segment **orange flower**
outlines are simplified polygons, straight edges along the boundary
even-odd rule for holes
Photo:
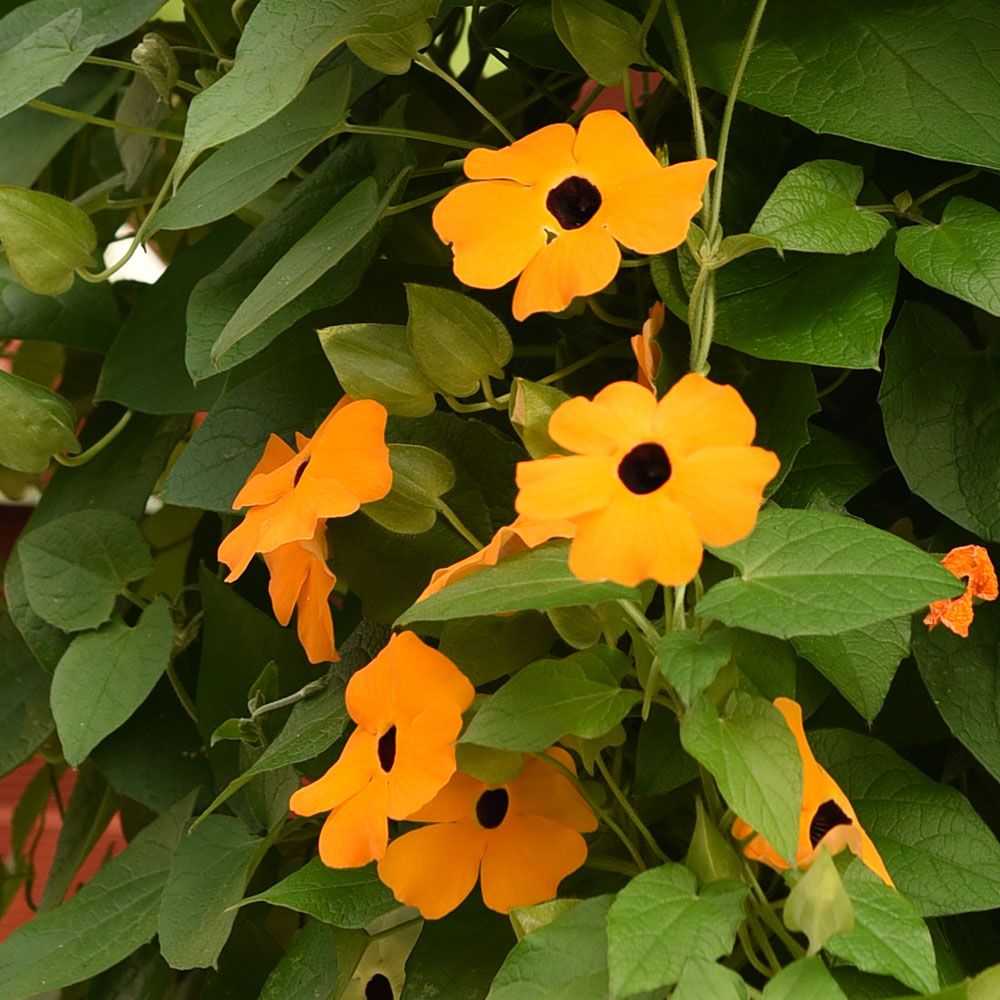
[[[311,663],[329,662],[339,659],[335,648],[333,622],[329,606],[329,597],[337,580],[326,563],[328,553],[324,521],[318,525],[312,539],[287,543],[263,555],[270,574],[269,591],[275,616],[282,625],[288,626],[294,609],[297,609],[297,633]]]
[[[829,773],[816,761],[805,735],[800,704],[790,699],[779,696],[774,702],[795,737],[803,767],[803,796],[800,814],[798,844],[795,861],[796,867],[805,870],[812,864],[824,846],[835,855],[846,846],[889,886],[894,884],[875,846],[861,825],[850,801]],[[743,849],[747,857],[780,871],[789,869],[790,863],[780,856],[768,842],[741,819],[736,819],[732,827],[732,834],[739,842],[753,836]]]
[[[967,579],[966,591],[957,598],[940,600],[932,603],[923,622],[932,629],[940,623],[961,637],[968,637],[969,628],[974,616],[973,598],[991,601],[998,598],[998,581],[993,565],[985,548],[975,545],[966,545],[951,550],[941,561],[956,577]]]
[[[662,352],[656,341],[657,336],[664,324],[665,309],[662,302],[657,302],[651,307],[648,318],[643,325],[641,332],[631,338],[630,343],[638,365],[636,380],[642,386],[656,393],[655,379],[662,359]]]
[[[455,774],[455,741],[462,726],[462,713],[474,699],[474,687],[447,657],[423,643],[412,631],[399,634],[366,666],[352,676],[346,688],[346,709],[357,725],[337,761],[320,779],[296,791],[290,799],[290,810],[306,817],[330,810],[319,836],[319,854],[324,864],[334,868],[358,867],[384,855],[388,838],[388,818],[405,819],[431,800]]]
[[[650,577],[665,585],[683,585],[695,576],[702,560],[703,544],[722,547],[747,536],[755,525],[764,487],[779,471],[777,456],[751,444],[756,430],[755,418],[734,388],[716,384],[697,374],[688,374],[658,401],[650,390],[632,382],[615,382],[599,392],[592,402],[580,396],[564,402],[553,413],[547,429],[556,444],[578,454],[521,462],[517,468],[517,512],[535,519],[566,519],[578,527],[568,555],[571,572],[583,580],[609,579],[631,587]]]
[[[617,274],[621,257],[619,243],[641,254],[658,254],[676,247],[686,239],[690,221],[701,206],[703,188],[715,162],[707,158],[664,167],[648,149],[630,122],[617,111],[605,110],[586,115],[577,130],[565,123],[549,125],[500,150],[474,149],[464,160],[465,175],[477,183],[463,185],[445,195],[433,212],[433,225],[440,238],[453,246],[455,275],[465,284],[479,288],[498,288],[520,275],[513,299],[513,315],[520,321],[539,311],[563,311],[576,296],[593,294],[607,286]]]
[[[425,918],[437,919],[452,911],[466,898],[479,878],[485,905],[501,913],[554,898],[559,882],[582,865],[588,852],[582,833],[596,830],[596,817],[572,783],[554,767],[526,755],[522,772],[506,784],[491,786],[459,771],[432,801],[409,818],[432,824],[405,834],[392,842],[378,866],[379,876],[400,902],[417,907]],[[572,757],[561,748],[552,748],[546,753],[572,770]]]
[[[434,572],[428,585],[418,598],[417,602],[424,600],[450,584],[473,574],[486,567],[495,566],[499,560],[522,551],[534,548],[553,538],[571,538],[575,532],[576,524],[563,520],[540,520],[519,516],[511,525],[500,528],[486,546],[470,556],[449,566],[438,569]]]

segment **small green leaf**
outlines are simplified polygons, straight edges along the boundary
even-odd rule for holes
[[[721,242],[718,249],[713,257],[714,266],[718,267],[757,251],[771,248],[781,254],[781,249],[774,240],[766,236],[746,233],[725,237]]]
[[[72,204],[49,194],[3,185],[0,189],[0,243],[19,282],[27,291],[49,295],[57,295],[68,291],[73,284],[76,269],[94,265],[92,253],[97,243],[97,234],[88,216]]]
[[[412,353],[427,379],[447,393],[460,397],[472,395],[479,386],[481,380],[490,376],[500,378],[513,350],[511,339],[504,325],[488,310],[478,302],[458,292],[423,285],[407,284],[406,289],[409,312],[407,335]]]
[[[51,697],[52,708],[66,760],[76,767],[104,737],[124,723],[147,697],[169,664],[174,635],[172,614],[166,598],[159,598],[144,610],[136,626],[130,629],[122,621],[112,621],[95,631],[77,635],[58,664],[53,677]]]
[[[341,967],[341,950],[338,946],[342,932],[320,921],[310,919],[293,937],[284,955],[269,976],[258,1000],[326,1000],[335,994],[342,975],[349,971]],[[365,935],[359,933],[362,948]],[[356,932],[346,932],[352,936]]]
[[[148,574],[154,568],[147,545],[134,521],[122,514],[108,510],[84,510],[62,516],[25,535],[18,546],[27,596],[34,611],[47,622],[65,631],[76,631],[97,627],[109,619],[117,596],[127,584]]]
[[[692,959],[685,964],[681,977],[671,995],[671,1000],[731,1000],[748,1000],[749,996],[746,984],[738,974],[725,966],[702,959]]]
[[[591,78],[605,86],[621,86],[623,76],[631,64],[646,62],[640,44],[642,33],[640,24],[632,15],[604,0],[552,0],[552,19],[559,38]]]
[[[700,797],[695,799],[696,811],[695,827],[684,862],[686,867],[695,875],[700,886],[723,880],[741,881],[743,877],[743,866],[730,841],[720,831],[705,809]]]
[[[778,711],[767,701],[738,692],[732,697],[732,709],[721,717],[709,699],[702,697],[681,723],[681,741],[684,749],[714,775],[726,802],[784,858],[794,858],[798,841],[799,819],[802,796],[802,765],[793,734]]]
[[[852,254],[873,249],[890,229],[890,223],[881,215],[856,204],[864,181],[863,169],[852,164],[834,160],[815,160],[793,169],[779,183],[758,215],[750,232],[769,237],[785,249],[833,254]]]
[[[840,1000],[848,1000],[819,957],[799,959],[786,967],[765,986],[763,993],[764,1000]]]
[[[389,448],[393,477],[391,492],[383,499],[363,506],[364,513],[376,522],[391,531],[406,534],[419,534],[432,528],[436,520],[442,497],[455,486],[455,469],[444,455],[421,445],[391,444]]]
[[[728,629],[721,628],[712,630],[702,635],[686,630],[679,630],[668,633],[657,644],[656,651],[658,670],[678,693],[689,708],[705,688],[710,685],[719,671],[729,660],[732,654],[732,637]]]
[[[499,785],[512,780],[523,770],[524,760],[523,754],[516,752],[480,746],[467,742],[462,742],[456,745],[456,765],[459,770],[491,785]]]
[[[48,389],[0,369],[0,411],[5,415],[0,431],[0,465],[20,472],[39,473],[47,469],[54,454],[79,451],[80,446],[75,434],[76,415],[67,401]]]
[[[50,674],[36,659],[17,630],[8,614],[3,612],[0,616],[0,776],[8,774],[27,760],[52,732],[53,722],[49,706]],[[8,584],[7,597],[11,593]]]
[[[529,381],[520,377],[514,377],[512,384],[509,405],[509,412],[511,423],[523,442],[529,454],[534,458],[544,457],[563,451],[548,435],[548,423],[552,413],[557,407],[570,398],[567,394],[555,387]]]
[[[685,964],[692,959],[715,960],[731,952],[738,927],[743,919],[742,905],[747,891],[746,886],[730,881],[715,882],[698,893],[694,875],[681,865],[669,863],[637,875],[617,896],[608,915],[610,997],[617,1000],[648,990],[658,990],[676,983],[681,977]]]
[[[355,56],[367,65],[380,72],[389,75],[402,75],[408,71],[415,56],[430,44],[432,37],[431,26],[425,21],[420,21],[393,32],[357,35],[348,40],[347,46]]]
[[[804,933],[809,941],[808,955],[817,955],[829,939],[837,934],[850,934],[854,929],[854,911],[851,898],[844,886],[834,861],[828,850],[824,846],[812,864],[793,887],[787,899],[783,914],[784,923],[792,931]]]

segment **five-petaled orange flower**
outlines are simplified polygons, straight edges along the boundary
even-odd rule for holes
[[[756,522],[764,487],[776,474],[780,465],[774,453],[751,445],[756,429],[755,418],[736,390],[691,373],[674,385],[658,403],[652,392],[633,382],[616,382],[601,390],[592,401],[578,396],[562,404],[553,412],[548,425],[549,436],[559,445],[576,454],[518,463],[516,508],[520,514],[537,519],[565,519],[577,525],[569,556],[570,571],[583,580],[608,579],[631,587],[650,577],[664,585],[681,585],[693,579],[702,561],[703,545],[726,546],[748,535]]]
[[[957,598],[940,600],[932,603],[923,622],[932,629],[940,623],[961,637],[968,637],[970,626],[974,616],[973,599],[978,598],[989,601],[996,600],[998,596],[998,582],[996,573],[987,551],[979,545],[966,545],[951,550],[941,561],[959,579],[965,578],[968,582],[964,593]]]
[[[466,176],[476,183],[462,185],[445,196],[434,209],[433,225],[440,238],[453,246],[455,275],[465,284],[479,288],[498,288],[520,275],[513,299],[513,315],[520,320],[540,311],[561,312],[576,297],[596,293],[613,281],[622,259],[618,243],[642,254],[658,254],[677,247],[686,239],[690,221],[700,208],[705,184],[716,161],[701,159],[664,167],[648,149],[631,123],[617,111],[607,110],[587,114],[577,130],[565,123],[549,125],[499,150],[474,149],[463,162]]]
[[[582,865],[588,852],[582,833],[597,829],[594,814],[572,783],[554,767],[533,757],[525,757],[523,771],[503,785],[489,785],[459,771],[431,802],[409,817],[429,824],[393,840],[379,864],[379,876],[400,902],[417,907],[425,918],[437,919],[456,909],[480,879],[485,906],[503,913],[554,898],[559,882]],[[570,770],[574,769],[571,755],[558,747],[546,752]]]
[[[824,846],[833,855],[847,846],[869,868],[889,886],[894,884],[874,844],[860,824],[850,801],[829,773],[816,760],[806,739],[800,705],[791,699],[779,697],[774,702],[795,737],[803,767],[803,796],[800,813],[798,842],[795,860],[796,867],[803,870],[810,866]],[[778,871],[786,870],[792,866],[760,835],[755,836],[752,828],[740,818],[732,825],[732,834],[740,842],[752,837],[744,848],[745,855]]]
[[[405,819],[429,802],[446,785],[456,769],[454,744],[462,725],[462,714],[474,698],[474,687],[447,657],[423,643],[414,633],[400,633],[367,665],[352,676],[346,688],[346,709],[357,725],[337,762],[321,778],[293,793],[289,808],[304,817],[330,811],[319,836],[319,856],[325,865],[335,868],[357,867],[384,856],[388,838],[388,818]]]

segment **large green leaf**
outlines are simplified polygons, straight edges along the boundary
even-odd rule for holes
[[[0,407],[5,417],[3,426],[0,430],[0,465],[21,472],[39,473],[47,469],[54,454],[79,451],[79,443],[74,432],[76,418],[73,409],[65,399],[50,390],[4,370],[0,370]]]
[[[763,994],[764,1000],[807,1000],[848,1000],[819,957],[799,959],[786,967],[766,985]]]
[[[526,610],[539,610],[585,604],[595,604],[603,600],[618,599],[638,599],[638,591],[612,583],[587,583],[573,576],[567,565],[568,544],[549,543],[535,549],[514,555],[496,565],[459,580],[423,601],[414,605],[397,620],[399,626],[415,622],[437,621]]]
[[[837,0],[823,0],[805,5],[796,0],[772,0],[767,8],[756,47],[740,90],[740,99],[777,115],[788,116],[814,131],[830,133],[940,159],[1000,168],[1000,127],[991,110],[1000,94],[1000,70],[993,55],[1000,46],[1000,30],[992,0],[921,0],[907,5],[906,16],[900,18],[898,5],[880,0],[857,0],[847,8]],[[729,87],[740,44],[755,5],[753,0],[722,0],[714,4],[685,0],[680,8],[695,57],[697,82],[724,91]]]
[[[641,32],[639,23],[634,16],[604,0],[552,0],[552,20],[559,38],[592,79],[605,86],[620,86],[624,75],[632,63],[646,62],[641,47]]]
[[[741,627],[784,638],[801,635],[831,635],[857,629],[920,609],[935,600],[956,596],[962,589],[953,576],[933,557],[897,537],[856,520],[824,512],[771,509],[762,512],[755,531],[746,539],[716,553],[737,567],[741,575],[713,586],[698,603],[699,613]]]
[[[733,697],[731,710],[720,716],[709,698],[702,697],[681,723],[680,737],[684,749],[714,776],[725,799],[737,814],[774,846],[782,857],[793,858],[796,851],[802,795],[802,765],[793,734],[778,711],[766,700],[737,692]]]
[[[673,1000],[714,1000],[748,1000],[749,995],[746,984],[738,974],[725,966],[702,959],[694,959],[688,961],[685,965],[680,978],[671,996]]]
[[[886,345],[885,373],[879,399],[890,449],[910,488],[951,519],[988,540],[1000,539],[1000,415],[995,404],[1000,388],[1000,371],[995,353],[974,350],[953,322],[924,304],[905,303]]]
[[[342,973],[338,943],[338,931],[320,921],[311,920],[296,933],[282,959],[268,978],[259,1000],[328,1000],[335,992]]]
[[[930,779],[878,740],[839,729],[813,733],[809,739],[819,761],[827,767],[852,801],[860,821],[874,841],[899,890],[911,900],[923,916],[929,916],[991,909],[1000,905],[1000,843],[961,792]]]
[[[49,704],[50,675],[38,662],[15,628],[9,616],[4,613],[0,618],[0,776],[5,775],[26,761],[52,732],[53,722]]]
[[[642,991],[661,989],[677,982],[688,959],[697,958],[713,961],[728,954],[733,946],[737,929],[743,918],[742,903],[747,891],[746,887],[733,881],[719,881],[704,887],[699,895],[695,877],[688,869],[678,864],[669,863],[636,876],[617,896],[608,914],[608,960],[611,998],[626,998]]]
[[[169,664],[174,637],[173,621],[168,601],[159,598],[144,610],[136,626],[130,629],[122,621],[111,621],[97,630],[77,635],[57,666],[53,677],[51,697],[52,709],[66,759],[75,767],[106,736],[127,720],[147,697]]]

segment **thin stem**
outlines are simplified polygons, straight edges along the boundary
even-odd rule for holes
[[[757,905],[758,913],[768,926],[782,942],[793,958],[800,958],[806,954],[806,950],[787,930],[778,916],[760,885],[750,865],[744,862],[744,871],[749,883],[752,895]]]
[[[612,794],[652,852],[661,862],[665,863],[669,860],[660,847],[650,831],[642,821],[607,767],[600,753],[595,755],[595,761],[597,768]]]
[[[623,71],[622,76],[622,84],[627,113],[630,121],[637,131],[640,129],[640,123],[636,109],[632,84],[630,68],[626,67]]]
[[[697,340],[698,346],[691,363],[691,371],[706,375],[708,368],[708,356],[714,336],[715,310],[715,284],[714,271],[706,268],[707,274],[705,280],[703,294],[702,309],[699,315],[699,332]]]
[[[638,325],[637,321],[630,320],[608,313],[597,301],[595,296],[588,296],[586,300],[588,306],[595,315],[603,322],[623,328],[635,331]]]
[[[745,955],[748,961],[753,968],[767,979],[772,978],[773,972],[763,964],[755,952],[751,943],[746,924],[742,924],[738,929],[737,934]]]
[[[474,534],[465,526],[452,509],[443,499],[438,498],[437,503],[437,509],[441,514],[456,531],[460,535],[477,551],[484,548],[484,543],[478,540]]]
[[[181,705],[188,716],[196,723],[199,722],[196,708],[194,703],[186,691],[177,674],[172,659],[166,670],[167,676]]]
[[[183,136],[177,133],[142,127],[112,120],[61,107],[42,100],[35,99],[28,102],[28,106],[40,111],[89,124],[145,136],[179,142],[183,141]]]
[[[76,467],[84,465],[99,454],[118,437],[132,419],[133,410],[126,410],[120,419],[104,436],[83,452],[73,456],[53,455],[54,459],[60,464],[69,467]]]
[[[493,394],[490,377],[486,376],[480,382],[481,388],[486,401],[493,409],[502,410],[506,409],[510,394],[503,394],[499,398]]]
[[[328,686],[330,675],[329,674],[308,683],[298,690],[289,695],[271,702],[266,703],[251,711],[250,720],[254,721],[262,715],[293,705],[322,691]]]
[[[637,609],[631,602],[625,599],[618,599],[617,603],[631,620],[638,626],[644,637],[654,649],[659,642],[661,637],[659,633],[642,612]]]
[[[595,84],[595,86],[584,100],[573,112],[566,120],[568,124],[575,125],[587,112],[591,106],[605,89],[605,85]]]
[[[706,232],[710,245],[714,247],[714,238],[719,222],[727,150],[732,121],[738,94],[756,39],[760,24],[767,4],[767,0],[757,0],[757,4],[743,41],[730,87],[726,103],[720,130],[717,154],[717,164],[714,179],[711,211],[706,213],[709,219],[709,223]]]
[[[849,369],[845,369],[828,385],[817,393],[817,398],[822,398],[836,390],[850,377],[853,372]]]
[[[227,59],[226,55],[214,38],[208,28],[204,20],[192,0],[182,0],[186,13],[190,16],[192,21],[199,30],[215,56],[221,59]]]
[[[639,874],[640,870],[624,861],[614,858],[603,856],[593,855],[589,855],[585,863],[585,867],[600,871],[611,872],[624,875],[628,877],[633,877]]]
[[[913,206],[918,207],[935,197],[944,191],[952,187],[973,179],[981,172],[980,168],[975,168],[959,176],[944,182],[914,200]]]
[[[460,149],[493,148],[481,143],[476,143],[460,138],[446,136],[438,134],[386,126],[375,126],[347,123],[337,127],[334,133],[344,133],[364,135],[379,135],[418,140]],[[456,161],[459,166],[465,160]]]
[[[89,56],[83,61],[87,64],[97,65],[135,73],[142,72],[141,68],[134,63],[98,56]],[[198,94],[202,91],[197,87],[179,79],[174,82],[173,86],[193,94]]]
[[[752,914],[748,918],[747,922],[751,933],[756,940],[765,960],[771,968],[771,976],[775,975],[781,971],[782,966],[775,953],[766,934]]]
[[[487,402],[464,403],[449,394],[441,393],[442,397],[451,409],[458,413],[471,413],[482,412],[494,408]]]
[[[403,213],[412,209],[420,207],[440,199],[454,188],[454,184],[450,186],[412,200],[389,207],[382,214],[382,219]]]
[[[591,363],[617,350],[620,345],[616,343],[610,343],[594,351],[582,358],[561,368],[550,375],[538,380],[538,384],[549,385],[562,379]]]
[[[644,49],[648,35],[659,9],[661,0],[650,0],[647,10],[640,27],[640,40],[641,44]]]
[[[514,135],[457,80],[439,66],[428,56],[424,53],[420,53],[414,58],[414,62],[430,72],[454,89],[492,125],[508,142],[513,143],[515,139]]]

